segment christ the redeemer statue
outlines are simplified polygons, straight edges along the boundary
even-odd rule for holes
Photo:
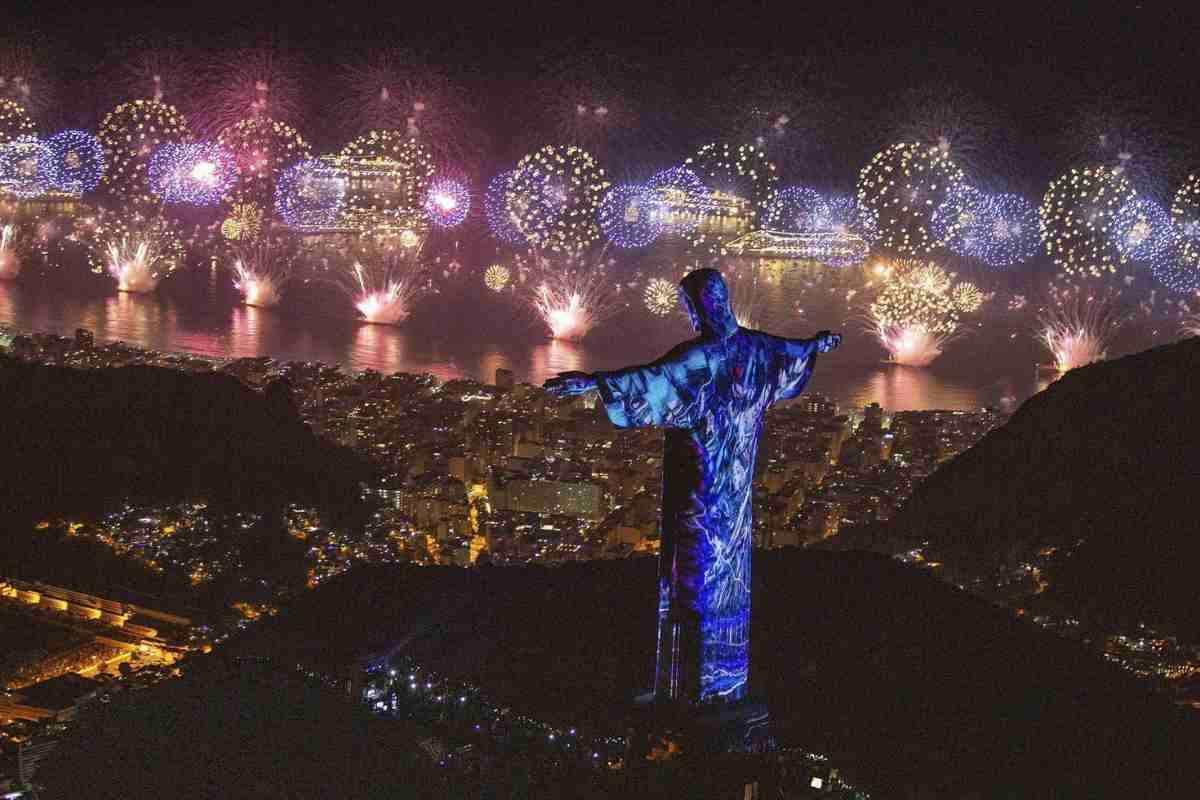
[[[544,388],[558,397],[598,390],[612,424],[621,427],[659,426],[666,429],[665,441],[659,586],[658,654],[654,682],[654,700],[697,704],[737,702],[747,695],[753,478],[757,446],[766,409],[774,402],[794,398],[803,390],[813,370],[817,353],[829,352],[840,344],[841,335],[823,332],[808,340],[783,338],[740,327],[731,309],[726,285],[718,270],[703,269],[690,272],[680,283],[680,296],[699,334],[650,364],[594,374],[569,371],[547,381]]]

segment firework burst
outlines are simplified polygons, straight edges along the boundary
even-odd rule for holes
[[[233,260],[234,286],[242,295],[244,305],[260,307],[272,307],[279,303],[284,285],[292,279],[294,267],[298,256],[297,243],[289,237],[278,235],[267,235],[253,240],[242,240],[231,243],[230,249]]]
[[[699,215],[689,210],[704,207],[709,191],[694,170],[684,167],[673,167],[654,174],[645,184],[652,194],[655,204],[653,223],[663,234],[680,236],[689,234],[700,223]],[[676,209],[683,213],[672,213]]]
[[[281,173],[276,181],[275,204],[276,211],[285,224],[295,228],[319,228],[332,226],[338,218],[344,206],[347,188],[347,180],[345,175],[317,159],[307,159],[288,168]]]
[[[478,154],[478,146],[467,133],[474,128],[464,117],[464,110],[472,107],[465,92],[433,66],[430,59],[409,51],[389,50],[369,54],[343,68],[340,78],[340,94],[336,106],[347,134],[355,136],[374,130],[401,130],[406,137],[418,140],[441,163],[473,163]]]
[[[965,184],[959,184],[933,213],[930,224],[933,236],[952,252],[958,255],[967,256],[974,255],[974,249],[980,234],[980,225],[983,221],[983,209],[987,196],[972,186]]]
[[[605,237],[616,246],[623,249],[634,249],[648,246],[657,239],[660,229],[654,221],[657,209],[656,193],[644,184],[621,183],[614,186],[607,191],[599,206],[597,218]]]
[[[435,177],[429,184],[424,205],[424,211],[431,224],[441,228],[449,228],[458,226],[466,219],[471,207],[471,194],[464,182],[448,177]]]
[[[871,327],[893,363],[925,367],[941,355],[946,345],[958,333],[961,315],[977,309],[983,299],[977,288],[966,282],[955,283],[952,276],[934,262],[907,262],[897,267],[869,309]]]
[[[353,224],[365,230],[393,227],[415,230],[427,228],[424,207],[435,168],[431,154],[418,140],[399,130],[374,130],[348,143],[333,162],[348,178],[345,217]]]
[[[23,105],[12,100],[2,99],[0,103],[0,146],[22,137],[34,136],[36,132],[36,126]]]
[[[18,138],[0,146],[0,192],[22,199],[35,198],[45,193],[53,187],[57,180],[57,163],[49,146],[43,141],[31,136]]]
[[[1150,271],[1155,280],[1173,293],[1190,295],[1200,290],[1200,248],[1181,235],[1175,235],[1168,245],[1150,264]]]
[[[856,198],[850,195],[834,194],[825,199],[828,212],[828,231],[841,235],[857,235],[869,245],[873,245],[880,237],[877,220],[872,214],[863,210]]]
[[[933,231],[932,219],[939,207],[956,194],[963,182],[963,172],[951,159],[947,151],[935,144],[897,143],[876,154],[860,173],[857,185],[857,196],[860,207],[879,229],[878,244],[903,254],[928,254],[945,243]]]
[[[21,239],[18,227],[11,223],[2,223],[0,227],[0,280],[11,280],[18,276],[22,267],[22,260],[20,256],[19,247]]]
[[[662,278],[652,278],[647,283],[643,292],[643,298],[645,306],[650,313],[659,316],[667,316],[678,308],[678,286],[670,281]]]
[[[173,106],[151,100],[135,100],[118,106],[106,115],[99,127],[97,138],[104,150],[105,170],[99,185],[110,195],[136,200],[145,199],[148,194],[146,171],[153,152],[163,144],[185,142],[189,137],[187,121]]]
[[[510,270],[505,266],[501,264],[494,264],[485,269],[483,280],[486,287],[491,290],[498,293],[502,291],[509,286],[511,275]]]
[[[1170,248],[1177,233],[1169,212],[1156,202],[1146,197],[1138,196],[1126,203],[1118,210],[1114,223],[1113,237],[1116,248],[1122,255],[1134,261],[1153,262],[1162,256]]]
[[[494,237],[501,242],[513,246],[524,246],[526,241],[517,224],[507,207],[507,198],[512,186],[513,171],[508,171],[495,176],[489,183],[484,199],[484,211],[488,226]]]
[[[688,235],[693,246],[710,252],[724,254],[727,243],[756,226],[764,211],[774,199],[778,180],[775,165],[769,161],[766,152],[753,146],[710,143],[700,148],[695,155],[687,159],[683,166],[695,172],[709,190],[700,212],[699,224]]]
[[[420,249],[389,241],[385,243],[376,242],[330,261],[319,269],[316,280],[330,283],[346,294],[366,322],[374,324],[397,325],[409,318],[417,299],[430,288],[429,276],[420,263]]]
[[[581,257],[546,257],[536,253],[533,257],[534,266],[526,269],[536,277],[528,283],[530,306],[554,339],[577,341],[582,339],[598,325],[618,312],[618,289],[608,272],[611,262],[605,262],[602,256],[594,261]]]
[[[1178,259],[1185,268],[1200,272],[1200,174],[1190,174],[1174,194],[1171,209],[1172,218],[1179,240],[1179,252]]]
[[[1120,174],[1107,167],[1073,169],[1050,183],[1039,211],[1043,243],[1053,262],[1068,274],[1095,277],[1108,273],[1115,273],[1118,265],[1128,260],[1112,243],[1118,212],[1136,196],[1129,182]]]
[[[1026,262],[1036,254],[1040,243],[1040,220],[1037,207],[1020,195],[1005,193],[985,196],[978,209],[978,218],[973,228],[966,251],[989,268],[998,269]]]
[[[251,203],[236,203],[230,207],[229,215],[223,220],[220,230],[224,239],[231,241],[243,241],[257,238],[262,231],[263,227],[264,215],[262,209]]]
[[[829,230],[831,223],[831,211],[824,197],[814,189],[803,186],[792,186],[779,191],[764,210],[763,219],[764,227],[771,230],[793,233],[810,233]]]
[[[45,141],[55,163],[54,173],[56,177],[53,189],[78,196],[96,189],[105,170],[104,150],[97,138],[85,131],[72,129],[58,132]]]
[[[154,150],[147,168],[147,182],[151,191],[165,202],[201,206],[216,205],[233,187],[237,178],[237,165],[231,154],[217,144],[210,142],[167,143]]]
[[[242,202],[253,202],[261,207],[269,208],[275,197],[277,180],[280,174],[290,166],[310,158],[310,147],[301,135],[288,124],[264,116],[244,119],[225,129],[218,138],[219,145],[232,156],[236,166],[236,182],[226,195]]]
[[[246,120],[262,119],[277,120],[290,126],[302,123],[303,94],[302,69],[298,61],[267,44],[253,48],[228,52],[209,63],[203,71],[202,81],[203,87],[197,106],[196,127],[207,135],[220,138],[221,134]]]
[[[534,153],[528,154],[519,161],[509,183],[505,206],[507,214],[525,240],[534,246],[555,253],[571,255],[580,253],[598,240],[600,233],[595,216],[600,202],[609,185],[603,171],[589,153],[575,146],[547,145]]]
[[[1079,285],[1061,289],[1051,286],[1049,301],[1039,315],[1039,340],[1050,353],[1055,367],[1060,373],[1104,359],[1110,342],[1125,321],[1116,314],[1116,297],[1114,291]]]
[[[160,281],[180,267],[184,260],[184,247],[177,228],[173,223],[161,216],[151,216],[135,209],[118,212],[99,210],[95,217],[84,221],[83,226],[87,236],[93,272],[100,274],[107,273],[117,280],[118,289],[123,292],[146,293],[154,291]]]

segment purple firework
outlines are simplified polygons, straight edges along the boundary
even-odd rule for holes
[[[647,246],[657,238],[661,229],[654,221],[657,205],[655,192],[643,184],[625,183],[616,185],[606,193],[598,208],[597,220],[605,236],[615,245],[624,249],[633,249]]]
[[[237,178],[237,167],[233,156],[214,142],[167,143],[156,149],[148,165],[147,176],[151,191],[167,202],[202,206],[218,204],[232,188]]]
[[[465,220],[469,212],[471,204],[470,192],[462,182],[448,177],[436,177],[430,182],[424,206],[424,210],[431,223],[439,227],[448,228],[457,226]]]

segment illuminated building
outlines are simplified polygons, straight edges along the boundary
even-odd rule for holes
[[[557,514],[569,516],[596,517],[600,512],[601,487],[594,483],[515,479],[508,481],[504,488],[506,506],[504,510],[545,514]]]
[[[650,215],[650,223],[659,229],[696,231],[700,233],[715,233],[735,235],[749,230],[754,220],[754,211],[751,202],[738,196],[718,191],[698,193],[668,185],[654,189],[655,208]]]
[[[728,243],[725,247],[731,254],[794,259],[813,260],[837,266],[859,263],[867,258],[869,247],[861,237],[851,233],[828,232],[814,233],[790,233],[768,230],[751,231]]]
[[[359,235],[365,233],[384,236],[397,234],[424,237],[430,227],[423,210],[424,195],[418,200],[411,179],[403,168],[384,158],[339,155],[321,157],[307,163],[309,179],[317,191],[333,194],[343,193],[347,199],[329,224],[293,224],[292,228],[308,237]]]

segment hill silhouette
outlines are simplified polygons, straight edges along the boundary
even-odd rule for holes
[[[1151,786],[1170,793],[1200,778],[1195,762],[1181,756],[1196,738],[1196,727],[1115,667],[932,576],[877,554],[786,550],[755,552],[751,685],[771,703],[779,741],[828,753],[851,768],[855,781],[891,798],[923,786],[935,797],[960,797],[975,790],[985,797],[1079,797],[1144,796]],[[631,697],[645,688],[653,661],[655,563],[649,559],[582,563],[557,568],[513,567],[466,570],[404,566],[356,568],[298,599],[284,613],[228,646],[229,652],[340,666],[357,657],[395,650],[428,667],[478,684],[494,698],[557,723],[596,725],[618,730]]]
[[[273,508],[284,502],[343,505],[358,499],[358,482],[368,474],[368,467],[350,451],[318,439],[300,418],[285,384],[277,383],[258,394],[228,375],[210,373],[197,374],[150,366],[80,369],[27,363],[0,356],[0,439],[5,443],[0,463],[0,508],[11,517],[99,509],[124,497],[160,502],[197,498],[242,509]]]
[[[420,731],[372,717],[366,708],[349,703],[330,690],[271,675],[206,673],[193,672],[183,679],[168,681],[142,693],[116,693],[110,703],[86,709],[37,773],[42,797],[87,800],[138,798],[281,798],[316,797],[368,799],[445,797],[445,789],[422,761],[416,742]]]
[[[1022,405],[1010,420],[928,478],[889,522],[870,528],[848,531],[830,542],[838,548],[866,548],[893,553],[927,542],[934,556],[953,569],[974,575],[1052,547],[1056,552],[1049,574],[1050,594],[1077,609],[1115,619],[1171,622],[1193,638],[1200,636],[1200,605],[1195,602],[1195,565],[1200,559],[1200,520],[1195,511],[1200,475],[1200,337],[1073,370]]]

